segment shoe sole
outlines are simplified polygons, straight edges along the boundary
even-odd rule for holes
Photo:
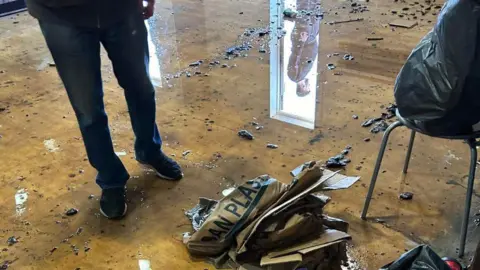
[[[152,166],[151,165],[139,162],[142,166],[148,169],[150,169],[154,171],[158,177],[159,177],[166,180],[173,181],[178,181],[180,180],[184,177],[183,172],[180,178],[174,178],[168,177],[164,175],[159,172]]]
[[[121,216],[115,217],[110,217],[106,214],[104,212],[100,206],[100,213],[105,217],[108,219],[119,219],[123,218],[126,215],[127,211],[127,207],[128,209],[126,202],[125,204],[125,208],[124,212]]]

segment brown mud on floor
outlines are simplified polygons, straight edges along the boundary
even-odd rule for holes
[[[410,12],[420,8],[413,2],[359,2],[370,10],[353,14],[350,1],[323,1],[324,22],[353,18],[366,18],[362,21],[331,25],[322,22],[320,29],[316,127],[314,131],[269,119],[269,55],[258,51],[258,41],[247,55],[227,61],[221,55],[248,27],[268,27],[268,5],[265,1],[183,0],[158,2],[155,16],[148,22],[155,62],[158,108],[157,115],[167,153],[174,154],[185,169],[185,179],[178,183],[161,181],[138,166],[133,157],[133,136],[122,91],[117,85],[106,56],[102,65],[105,88],[105,100],[116,150],[127,154],[121,157],[133,178],[128,182],[129,214],[123,221],[108,221],[98,215],[99,190],[93,181],[95,173],[86,160],[82,140],[64,90],[54,68],[49,66],[49,55],[36,22],[25,13],[0,19],[0,215],[0,262],[12,260],[11,269],[136,269],[140,259],[150,260],[152,269],[213,269],[209,264],[189,257],[181,240],[181,233],[192,230],[182,211],[193,206],[200,196],[220,198],[222,190],[242,181],[267,173],[284,182],[290,182],[289,171],[304,161],[315,159],[326,160],[349,145],[353,147],[345,174],[363,176],[350,190],[331,192],[333,200],[326,212],[350,221],[352,238],[351,256],[365,269],[376,269],[394,259],[417,243],[429,243],[443,255],[455,256],[464,197],[468,158],[467,146],[462,143],[417,136],[409,174],[402,179],[401,172],[409,133],[400,129],[394,133],[386,154],[367,223],[359,218],[381,138],[360,127],[361,120],[380,114],[393,98],[392,88],[396,74],[413,46],[431,28],[437,11],[434,7],[426,16],[418,15],[419,25],[411,29],[391,28],[386,25],[408,7]],[[230,68],[201,69],[210,75],[174,78],[178,72],[200,59],[226,62]],[[472,255],[476,228],[472,215],[467,255]],[[255,134],[255,141],[241,140],[236,133],[246,127]],[[415,193],[412,201],[400,201],[397,196],[406,190]],[[257,132],[248,124],[255,119],[265,128]],[[78,215],[66,217],[63,212],[72,207],[79,209]],[[478,211],[480,199],[475,195],[472,214]],[[19,242],[8,247],[7,238],[15,236]],[[344,53],[354,55],[354,61],[341,60]],[[279,144],[279,149],[266,149],[266,143]],[[326,63],[336,64],[336,70],[327,70]],[[379,41],[366,41],[371,36],[384,38]],[[16,208],[15,194],[19,203],[26,199],[24,205]],[[181,158],[185,150],[192,150],[188,156]],[[340,53],[340,57],[327,57],[334,53]]]

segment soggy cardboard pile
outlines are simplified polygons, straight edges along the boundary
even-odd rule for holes
[[[290,184],[286,185],[266,175],[250,180],[239,186],[218,202],[203,198],[195,208],[186,212],[193,225],[196,232],[184,239],[188,250],[192,255],[209,257],[218,268],[257,269],[295,269],[301,267],[309,269],[330,265],[335,261],[345,260],[345,241],[352,239],[347,233],[349,223],[325,215],[322,210],[331,198],[317,193],[317,191],[347,188],[359,179],[347,177],[332,171],[322,169],[319,162],[309,162],[296,169],[297,174]]]

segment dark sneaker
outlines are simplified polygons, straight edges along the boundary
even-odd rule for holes
[[[126,192],[124,186],[119,188],[115,188],[107,189],[102,190],[102,194],[100,202],[100,212],[106,217],[110,219],[119,219],[125,216],[127,211],[126,196]]]
[[[179,164],[175,161],[164,154],[162,152],[160,156],[155,161],[149,162],[145,162],[137,159],[138,162],[145,166],[149,167],[154,170],[158,176],[164,179],[177,181],[182,179],[184,175]]]

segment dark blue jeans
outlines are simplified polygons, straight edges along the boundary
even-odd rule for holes
[[[100,43],[104,46],[112,63],[114,72],[119,84],[124,90],[135,137],[135,150],[137,159],[146,162],[153,160],[158,157],[161,150],[161,139],[155,121],[156,106],[155,101],[155,90],[151,82],[148,71],[149,61],[149,55],[147,39],[147,31],[142,17],[138,14],[130,17],[118,23],[107,28],[86,28],[55,24],[40,21],[40,26],[59,73],[67,92],[78,121],[90,163],[98,171],[97,184],[103,189],[118,187],[123,187],[129,179],[129,175],[124,166],[114,151],[103,101],[103,91],[101,74]]]

